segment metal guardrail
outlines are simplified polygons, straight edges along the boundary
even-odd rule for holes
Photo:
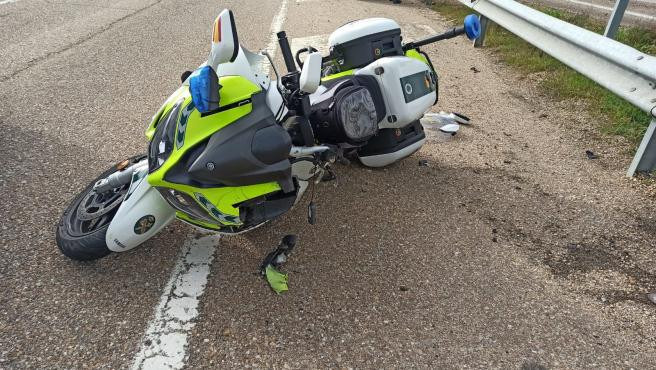
[[[637,172],[652,172],[656,167],[656,58],[614,40],[547,15],[529,7],[511,0],[458,0],[465,5],[582,74],[646,112],[652,115],[652,121],[647,131],[628,171],[627,175],[632,176]]]
[[[616,0],[614,7],[604,32],[604,36],[609,37],[614,39],[619,29],[619,27],[625,12],[628,6],[629,0]]]

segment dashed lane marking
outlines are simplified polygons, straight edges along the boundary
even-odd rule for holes
[[[153,320],[149,324],[131,368],[135,370],[166,369],[180,369],[184,367],[188,357],[188,344],[190,332],[196,322],[199,315],[198,307],[207,283],[211,265],[220,236],[216,235],[210,235],[195,239],[188,239],[185,243],[156,309]],[[276,33],[280,31],[286,16],[288,0],[282,0],[280,10],[273,19],[271,26],[271,35],[266,50],[274,57],[277,47],[277,38]],[[268,72],[268,63],[266,67]]]
[[[188,240],[183,247],[181,255],[176,264],[155,312],[155,317],[150,323],[143,339],[141,347],[133,363],[132,369],[161,369],[166,368],[179,369],[184,366],[187,355],[187,346],[189,333],[195,324],[194,320],[198,315],[199,298],[203,294],[207,281],[216,246],[219,241],[219,235],[210,235],[195,239]]]
[[[277,33],[282,31],[282,27],[286,18],[287,11],[288,5],[288,0],[283,0],[279,11],[273,20],[270,29],[270,38],[266,48],[265,47],[266,52],[270,55],[273,60],[275,60],[275,56],[278,48],[278,42]],[[267,74],[269,73],[270,65],[267,59],[263,63],[262,70]]]

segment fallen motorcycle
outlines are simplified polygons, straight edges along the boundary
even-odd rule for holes
[[[239,44],[233,12],[224,9],[213,23],[210,55],[207,61],[194,71],[183,73],[181,86],[168,98],[153,117],[146,131],[149,144],[147,155],[131,157],[108,169],[74,198],[62,216],[56,231],[57,245],[63,254],[75,260],[90,260],[134,248],[152,237],[176,218],[199,228],[225,234],[234,234],[249,231],[285,213],[297,204],[309,185],[334,178],[331,163],[357,157],[363,165],[373,167],[385,166],[411,155],[425,143],[425,135],[419,120],[438,100],[438,77],[428,56],[420,48],[424,45],[465,34],[472,40],[480,35],[480,23],[474,14],[465,18],[464,26],[421,40],[403,44],[399,25],[391,19],[373,18],[351,22],[337,29],[329,38],[330,54],[324,57],[311,46],[300,49],[293,57],[285,31],[277,34],[287,73],[280,76],[267,52],[252,53]],[[277,78],[273,81],[263,68],[268,62],[273,68]],[[316,216],[312,201],[309,207],[309,220],[312,224]]]

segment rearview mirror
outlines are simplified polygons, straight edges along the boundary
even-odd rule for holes
[[[304,62],[299,81],[300,89],[302,91],[309,94],[314,93],[320,85],[322,64],[322,55],[318,52],[313,52],[315,53],[310,53]]]
[[[210,55],[208,59],[208,64],[216,70],[217,66],[221,64],[234,61],[237,57],[239,49],[239,43],[233,15],[232,11],[225,9],[217,17],[213,25],[211,49]]]

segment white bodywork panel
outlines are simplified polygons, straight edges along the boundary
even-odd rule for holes
[[[329,37],[328,42],[330,47],[341,44],[363,37],[372,35],[378,33],[397,29],[401,30],[399,24],[393,20],[385,18],[369,18],[354,21],[344,25],[335,30]]]
[[[436,92],[432,92],[414,100],[406,103],[400,79],[411,75],[429,70],[429,67],[424,63],[415,59],[403,56],[396,56],[392,57],[383,57],[354,73],[357,75],[370,75],[376,77],[382,92],[386,107],[387,115],[379,124],[379,128],[401,128],[422,117],[423,114],[428,111],[435,102],[436,98]],[[379,75],[375,72],[377,68],[382,68],[384,72]],[[395,116],[396,120],[391,122],[387,119],[391,116]]]
[[[263,55],[254,53],[242,47],[241,46],[238,55],[235,61],[231,63],[224,63],[219,65],[216,70],[217,76],[241,75],[262,88],[267,94],[266,99],[267,105],[275,115],[282,106],[281,116],[287,112],[287,108],[283,106],[283,101],[275,82],[271,80],[267,72],[264,67],[270,61]],[[182,83],[186,86],[189,86],[189,78]],[[203,63],[198,67],[200,68],[208,63]],[[166,105],[166,101],[162,107]]]
[[[368,156],[360,156],[359,158],[362,164],[369,167],[383,167],[393,163],[399,160],[409,156],[421,148],[427,139],[423,139],[402,149],[395,152],[383,154]]]
[[[303,65],[299,81],[300,90],[308,94],[312,94],[316,91],[320,84],[322,67],[322,56],[318,51],[313,53],[309,54]]]
[[[270,82],[269,74],[262,70],[264,65],[267,61],[265,56],[253,53],[241,46],[237,56],[234,62],[223,63],[218,65],[215,70],[218,77],[227,76],[242,76],[259,86],[264,90],[268,89]],[[182,85],[189,86],[189,79],[187,78]],[[198,68],[205,66],[208,62],[203,62]]]
[[[109,226],[106,235],[106,243],[109,249],[115,252],[123,252],[138,246],[156,234],[175,218],[175,211],[155,188],[151,187],[146,178],[148,172],[147,159],[141,162],[146,164],[138,168],[133,175],[129,191]],[[144,230],[142,234],[137,234],[136,230]],[[146,223],[140,224],[140,220]]]

